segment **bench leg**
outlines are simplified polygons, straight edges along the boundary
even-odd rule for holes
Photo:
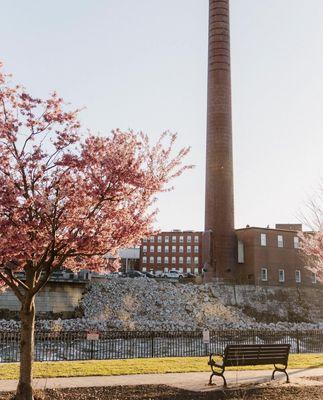
[[[226,388],[227,388],[227,382],[223,374],[224,370],[222,373],[213,372],[210,377],[209,381],[209,385],[212,385],[212,380],[213,376],[221,376],[223,380],[224,384],[223,382],[223,387]]]
[[[275,378],[274,376],[276,371],[281,372],[283,372],[286,376],[286,383],[290,383],[289,376],[286,370],[286,367],[285,369],[277,368],[275,365],[275,368],[272,374],[271,380],[274,380]]]

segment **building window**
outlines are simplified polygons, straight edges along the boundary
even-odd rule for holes
[[[191,236],[187,236],[187,242],[190,243],[191,243]]]
[[[147,262],[147,257],[145,256],[143,258],[142,256],[142,261],[145,265]]]
[[[143,242],[146,243],[147,242],[147,238],[143,238]]]
[[[198,264],[199,262],[199,258],[198,257],[194,257],[194,264]]]
[[[316,273],[312,272],[311,277],[311,282],[314,284],[316,284],[317,280],[316,275]]]
[[[167,257],[164,257],[164,263],[167,264],[169,263],[169,257],[165,256]]]
[[[169,243],[169,236],[165,236],[165,243]]]
[[[199,251],[199,246],[194,246],[194,253],[198,253]]]
[[[181,273],[183,273],[183,268],[181,266],[179,269],[180,274]]]
[[[165,273],[168,272],[169,268],[168,270],[168,267],[164,267],[164,271]]]
[[[182,253],[183,253],[184,249],[184,247],[183,246],[179,246],[179,252]]]
[[[186,259],[186,263],[189,264],[191,264],[191,257],[187,257]]]
[[[172,242],[175,243],[176,243],[176,236],[172,236]]]
[[[261,246],[266,246],[267,244],[267,234],[263,233],[262,232],[260,236]]]
[[[146,272],[147,268],[145,267],[143,267],[142,270],[142,272]]]
[[[194,269],[194,274],[197,275],[199,274],[199,269],[200,268],[196,267]]]
[[[278,272],[278,279],[280,283],[286,282],[285,281],[285,274],[284,269],[279,269]]]
[[[194,243],[199,243],[199,237],[198,236],[194,236]]]
[[[176,257],[172,257],[172,264],[176,264]]]
[[[190,253],[191,253],[191,246],[187,246],[187,252]]]
[[[147,251],[147,247],[145,244],[143,247],[143,252],[146,253]]]
[[[167,254],[169,251],[169,246],[167,246],[169,245],[165,246],[164,250]]]
[[[191,267],[187,267],[186,271],[187,273],[191,273]]]
[[[261,281],[268,281],[268,269],[266,268],[261,268]]]
[[[157,258],[157,264],[161,264],[161,258],[159,255]]]
[[[155,238],[156,237],[152,236],[150,238],[150,242],[154,242]]]
[[[182,243],[184,242],[184,237],[182,236],[179,237],[179,242]]]
[[[150,252],[154,252],[154,246],[150,246]]]
[[[300,270],[296,270],[295,273],[295,279],[296,283],[301,283],[301,272]]]
[[[295,236],[294,239],[294,247],[295,249],[299,248],[299,237]]]
[[[157,252],[160,253],[161,253],[161,246],[157,246]]]
[[[179,264],[183,264],[183,257],[179,257]]]
[[[278,235],[277,238],[277,243],[279,248],[282,248],[284,245],[283,237],[282,235]]]
[[[154,257],[150,257],[150,264],[154,264]]]
[[[175,253],[176,251],[176,246],[172,246],[172,252]]]
[[[162,242],[162,238],[163,237],[159,236],[157,238],[158,243],[161,243]]]

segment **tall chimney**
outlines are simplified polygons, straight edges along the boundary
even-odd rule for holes
[[[207,271],[206,275],[207,279],[215,278],[232,279],[236,263],[236,245],[234,227],[233,163],[232,148],[231,86],[230,47],[229,0],[209,0],[209,44],[208,67],[208,90],[207,123],[206,168],[206,193],[205,216],[205,226],[206,236],[211,240],[210,251],[206,266]]]

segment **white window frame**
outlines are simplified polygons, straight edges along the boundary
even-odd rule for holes
[[[199,263],[199,257],[194,257],[194,263],[195,265]]]
[[[283,269],[279,269],[278,272],[278,279],[279,283],[284,283],[285,281],[285,270]]]
[[[180,236],[179,238],[179,242],[182,243],[184,242],[184,236]]]
[[[143,248],[143,252],[146,253],[147,251],[147,245],[144,245]]]
[[[176,258],[174,255],[171,260],[172,265],[173,264],[176,264]]]
[[[167,264],[169,263],[169,257],[167,256],[165,257],[164,258],[164,263]]]
[[[166,274],[169,270],[169,268],[168,267],[164,267],[164,271]]]
[[[164,248],[164,252],[167,253],[169,253],[169,247],[167,244]]]
[[[300,248],[299,247],[299,238],[298,236],[294,236],[293,241],[295,250],[296,249]]]
[[[264,267],[262,268],[261,269],[261,281],[263,282],[267,282],[268,280],[268,268]]]
[[[311,276],[311,280],[312,284],[316,284],[317,282],[317,276],[315,272],[312,272]]]
[[[160,253],[161,253],[162,249],[161,251],[161,247],[159,244],[157,247],[157,252]]]
[[[187,256],[186,261],[186,263],[190,265],[191,263],[191,257],[189,256]]]
[[[183,267],[180,267],[179,270],[180,273],[183,273]]]
[[[301,270],[297,269],[299,270],[295,270],[295,282],[297,283],[301,283]]]
[[[147,238],[144,238],[142,239],[145,244],[147,242]]]
[[[192,246],[187,246],[187,253],[191,253],[192,251]]]
[[[199,236],[194,236],[194,243],[199,243]]]
[[[188,237],[187,235],[187,243],[191,243],[192,239],[193,238],[189,235]]]
[[[150,242],[154,242],[155,241],[155,237],[154,236],[150,236]]]
[[[278,248],[283,248],[284,246],[284,239],[283,235],[277,235],[277,244]]]
[[[183,253],[184,251],[184,246],[180,245],[182,246],[179,246],[179,253]]]
[[[199,253],[199,246],[194,246],[194,253]]]
[[[157,264],[161,264],[161,260],[162,260],[160,256],[158,256],[157,259]]]
[[[191,273],[191,269],[192,271],[191,267],[187,267],[186,269],[186,273]]]
[[[176,250],[176,246],[172,246],[172,253],[176,253],[177,249]]]
[[[262,247],[268,246],[267,245],[267,234],[265,233],[261,233],[260,236],[260,243]]]
[[[199,268],[198,267],[194,267],[194,274],[197,275],[199,274]]]
[[[151,247],[150,245],[150,252],[153,253],[155,249],[156,248],[152,245]]]
[[[172,243],[176,243],[176,236],[172,236]]]
[[[147,262],[147,257],[145,256],[143,257],[142,258],[142,263],[146,264]]]
[[[149,261],[150,264],[154,264],[154,256],[150,256]]]
[[[158,235],[160,236],[157,236],[157,242],[160,243],[162,242],[162,236]]]
[[[165,236],[165,243],[169,243],[169,236]]]
[[[146,267],[142,267],[142,272],[146,272],[147,270],[147,268]]]
[[[180,256],[179,259],[179,264],[183,264],[184,262],[184,260],[182,256]]]

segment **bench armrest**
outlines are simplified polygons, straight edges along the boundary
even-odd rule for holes
[[[221,353],[210,353],[209,358],[208,366],[209,365],[213,365],[215,364],[215,360],[214,362],[213,357],[222,357],[223,359],[223,354]]]

